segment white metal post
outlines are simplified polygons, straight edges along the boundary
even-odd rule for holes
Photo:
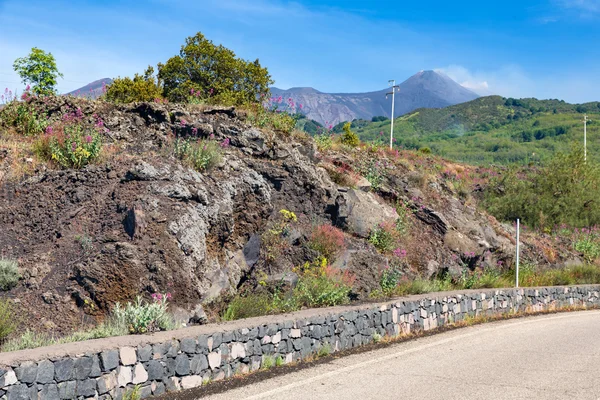
[[[390,85],[391,83],[392,91],[385,94],[387,99],[387,95],[391,94],[392,96],[392,100],[391,119],[390,140],[390,151],[393,147],[393,137],[394,115],[395,93],[395,92],[398,88],[399,91],[399,86],[395,85],[395,80],[389,80]]]
[[[394,114],[395,96],[395,92],[394,88],[395,84],[395,79],[392,84],[392,99],[391,118],[391,122],[390,141],[390,151],[393,147],[393,134],[394,118]]]
[[[519,247],[520,225],[520,221],[521,220],[517,219],[516,232],[516,283],[515,285],[518,289],[519,285]]]
[[[587,128],[587,115],[584,115],[584,162],[587,162]]]

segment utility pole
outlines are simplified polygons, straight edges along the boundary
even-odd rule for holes
[[[515,287],[519,288],[519,262],[520,248],[519,250],[520,244],[520,219],[517,218],[516,223],[516,265],[515,272],[516,278]]]
[[[584,162],[587,162],[587,124],[588,118],[587,120],[587,115],[584,115]]]
[[[394,112],[395,94],[396,90],[399,91],[399,86],[395,84],[395,80],[389,80],[389,83],[393,91],[386,93],[386,98],[387,100],[387,96],[391,94],[392,96],[391,120],[390,141],[390,151],[393,147],[393,136],[394,116]]]

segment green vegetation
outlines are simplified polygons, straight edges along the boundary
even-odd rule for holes
[[[141,389],[140,385],[136,385],[131,389],[127,390],[123,395],[122,400],[137,400],[141,399],[141,393],[140,391]]]
[[[382,280],[381,290],[371,292],[371,297],[378,298],[419,294],[442,291],[470,289],[497,288],[513,287],[515,280],[515,274],[513,269],[504,271],[489,268],[491,269],[478,269],[470,273],[454,278],[447,276],[430,280],[417,278],[412,280],[404,279],[398,279],[396,286],[383,284],[387,282]],[[591,264],[559,269],[549,269],[543,270],[529,263],[524,263],[520,266],[519,277],[519,286],[524,287],[593,284],[600,284],[600,267]]]
[[[107,101],[118,103],[145,102],[149,102],[162,99],[162,89],[158,81],[154,76],[154,68],[149,66],[143,75],[135,74],[133,79],[128,77],[122,78],[119,77],[114,79],[111,84],[107,86],[105,96]]]
[[[513,168],[499,177],[491,180],[489,189],[484,204],[487,209],[499,219],[510,221],[520,218],[528,225],[545,230],[563,224],[573,227],[583,228],[600,224],[600,208],[597,203],[600,193],[600,169],[594,161],[585,162],[581,151],[573,151],[567,154],[559,154],[550,161],[548,165],[534,169],[521,170],[517,168]]]
[[[16,286],[20,277],[18,270],[18,261],[9,259],[4,259],[0,258],[0,290],[7,291],[11,289]]]
[[[340,140],[342,144],[352,147],[356,147],[360,144],[360,140],[357,134],[351,131],[351,123],[347,122],[348,123],[344,124],[343,129],[344,133],[342,135]]]
[[[267,291],[260,293],[256,292],[240,294],[231,300],[222,316],[223,320],[232,320],[249,317],[295,311],[305,308],[324,307],[348,303],[355,277],[346,271],[335,269],[328,265],[326,260],[322,258],[320,263],[307,263],[298,271],[299,277],[296,287],[283,291],[277,288],[272,292]]]
[[[15,311],[13,307],[12,301],[9,299],[2,299],[0,302],[0,343],[3,343],[15,330],[17,326],[16,319]]]
[[[380,224],[371,231],[368,240],[374,246],[381,252],[383,253],[392,251],[395,247],[396,243],[396,233],[393,225],[389,224]]]
[[[51,335],[27,330],[21,335],[4,342],[0,348],[4,352],[21,350],[59,344],[83,341],[93,339],[125,335],[133,333],[141,333],[174,329],[176,325],[171,314],[167,311],[170,294],[153,294],[151,302],[145,301],[138,297],[134,303],[128,303],[123,307],[117,303],[109,316],[104,322],[90,330],[80,331],[61,337],[55,337]],[[0,341],[2,332],[9,334],[14,330],[14,315],[8,300],[0,301]]]
[[[130,333],[143,333],[156,331],[173,329],[175,323],[172,317],[167,310],[167,303],[170,298],[170,293],[164,295],[160,294],[154,294],[152,302],[145,301],[139,295],[134,303],[128,302],[123,308],[118,302],[115,306],[112,311],[115,320],[119,326],[125,326]]]
[[[276,363],[275,357],[271,355],[267,354],[264,354],[262,358],[261,370],[262,369],[266,369],[264,370],[270,369],[274,367]]]
[[[199,32],[195,35],[187,38],[178,55],[170,58],[165,64],[158,64],[158,77],[163,85],[163,94],[171,102],[186,102],[189,96],[199,97],[213,104],[227,105],[253,103],[269,92],[269,87],[273,82],[266,68],[262,67],[258,59],[254,61],[247,61],[236,57],[234,52],[221,45],[216,45]]]
[[[39,140],[36,147],[38,155],[47,160],[51,160],[63,167],[79,169],[87,165],[91,162],[98,158],[102,149],[102,142],[100,134],[94,129],[87,129],[78,124],[71,124],[63,127],[63,134],[47,135]]]
[[[211,139],[204,139],[193,141],[191,139],[177,138],[174,143],[173,147],[173,151],[176,157],[192,166],[194,168],[199,171],[203,171],[208,170],[218,165],[222,158],[222,148],[227,146],[229,141],[221,143]]]
[[[465,103],[440,109],[419,109],[396,119],[394,126],[395,145],[414,150],[429,148],[432,153],[457,161],[475,164],[539,164],[552,158],[555,153],[568,151],[572,142],[582,143],[583,138],[583,113],[587,113],[592,122],[588,124],[588,153],[591,159],[600,160],[600,141],[594,139],[600,137],[600,103],[596,102],[577,105],[569,104],[559,100],[515,99],[506,99],[499,96],[487,96]],[[354,120],[350,125],[363,142],[381,142],[380,132],[389,132],[390,120],[376,121]],[[339,123],[332,131],[341,133],[344,127]]]
[[[13,69],[21,78],[24,84],[31,85],[31,90],[37,95],[50,95],[56,93],[57,78],[63,76],[58,70],[55,59],[53,55],[42,50],[34,47],[28,56],[16,59],[13,65]]]

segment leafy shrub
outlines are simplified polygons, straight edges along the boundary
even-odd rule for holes
[[[431,154],[432,151],[431,150],[429,147],[420,147],[418,151],[423,154]]]
[[[600,258],[600,236],[598,233],[596,228],[589,229],[584,227],[581,231],[577,230],[575,237],[574,246],[575,250],[583,254],[584,258],[591,263]]]
[[[386,224],[382,223],[377,226],[371,231],[369,236],[368,241],[372,244],[381,252],[388,252],[393,250],[395,246],[396,242],[396,238],[394,234],[394,228],[390,224]]]
[[[220,143],[214,140],[206,139],[195,141],[188,139],[176,138],[174,145],[174,153],[176,157],[186,162],[199,171],[206,171],[216,166],[221,161],[222,155],[222,148],[228,145],[228,140]]]
[[[135,74],[132,80],[130,77],[120,78],[115,78],[110,84],[106,86],[106,91],[105,96],[107,101],[115,103],[150,102],[162,98],[162,89],[154,76],[154,71],[153,67],[149,66],[143,75]]]
[[[263,369],[270,369],[275,366],[276,361],[274,356],[266,354],[264,354],[262,358],[262,362],[261,367]]]
[[[384,294],[388,294],[393,293],[393,291],[398,285],[402,276],[402,273],[399,268],[394,266],[389,266],[391,267],[384,268],[381,274],[380,279],[380,287]]]
[[[409,232],[410,228],[410,212],[407,206],[401,202],[396,203],[396,211],[398,215],[395,226],[396,226],[396,231],[401,235],[405,235]]]
[[[257,102],[261,95],[269,92],[269,87],[273,82],[266,68],[262,67],[258,59],[254,61],[247,61],[237,57],[233,51],[221,45],[217,46],[199,32],[194,36],[187,38],[178,55],[170,58],[166,63],[158,65],[158,78],[163,84],[164,96],[173,102],[181,102],[186,100],[192,88],[205,94],[212,90],[210,100],[214,104],[233,105],[239,105]]]
[[[114,307],[112,312],[115,318],[118,323],[127,327],[130,333],[144,333],[172,329],[174,325],[173,317],[167,311],[170,294],[165,295],[159,294],[154,294],[152,302],[144,301],[141,296],[137,297],[134,303],[128,302],[123,308],[118,302]]]
[[[135,385],[134,387],[126,391],[123,395],[122,400],[140,400],[141,398],[141,394],[140,389],[141,391],[140,385]]]
[[[222,319],[228,321],[259,316],[268,314],[273,310],[272,301],[272,297],[267,294],[256,294],[244,296],[240,295],[233,298],[229,303],[227,308],[222,316]]]
[[[276,131],[287,133],[291,133],[296,126],[297,122],[301,115],[296,111],[296,105],[291,98],[285,103],[280,95],[278,98],[271,98],[260,103],[250,103],[243,106],[247,109],[248,115],[248,119],[251,124],[261,128],[269,127]]]
[[[6,95],[7,100],[6,104],[0,111],[0,124],[7,126],[14,127],[17,133],[26,136],[36,136],[44,132],[49,124],[47,118],[44,114],[40,114],[30,102],[31,98],[30,92],[26,90],[21,97],[24,100],[20,101],[9,92]]]
[[[41,158],[54,161],[62,167],[79,169],[89,164],[99,157],[102,147],[102,140],[100,135],[96,129],[83,128],[80,124],[67,124],[61,130],[48,129],[46,134],[37,141],[35,145],[35,151]]]
[[[343,127],[344,132],[341,137],[340,140],[342,144],[352,147],[356,147],[360,144],[360,140],[357,134],[352,131],[351,130],[351,124],[350,122],[346,122]]]
[[[15,316],[11,300],[7,299],[2,299],[0,302],[0,342],[4,342],[14,331],[16,329],[16,325]]]
[[[518,217],[527,225],[541,228],[557,226],[564,223],[570,226],[582,228],[600,224],[600,207],[596,206],[600,193],[600,169],[594,161],[590,160],[585,162],[582,151],[576,150],[568,154],[557,154],[546,166],[530,171],[523,171],[513,168],[498,178],[493,179],[490,183],[490,190],[486,192],[485,206],[497,219],[513,221]]]
[[[333,350],[331,345],[329,343],[325,343],[320,346],[319,347],[317,353],[317,357],[323,357],[327,356],[331,354]]]
[[[312,232],[309,244],[309,247],[323,255],[328,261],[333,261],[334,257],[345,249],[344,235],[341,230],[331,225],[319,225],[314,228]]]
[[[317,135],[314,138],[318,150],[322,152],[326,151],[331,149],[333,145],[333,140],[331,135],[326,133],[321,134]]]
[[[351,273],[326,265],[325,260],[321,265],[315,266],[309,264],[305,265],[304,270],[294,290],[294,296],[299,306],[312,307],[322,307],[339,305],[348,302],[349,298],[355,278]]]
[[[18,265],[17,261],[8,259],[0,259],[0,290],[7,291],[11,289],[16,286],[20,277],[18,270]]]

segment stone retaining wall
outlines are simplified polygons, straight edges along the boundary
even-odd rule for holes
[[[421,330],[431,330],[463,319],[468,315],[497,315],[513,312],[538,312],[574,306],[596,307],[600,302],[600,286],[579,286],[530,289],[468,291],[414,296],[376,304],[303,311],[289,314],[248,319],[222,324],[207,325],[154,334],[102,339],[23,351],[0,354],[0,398],[9,400],[42,399],[119,399],[136,385],[140,385],[142,398],[198,386],[207,381],[224,379],[236,374],[257,370],[266,362],[290,363],[321,352],[345,350],[371,342],[378,336],[395,336]]]

